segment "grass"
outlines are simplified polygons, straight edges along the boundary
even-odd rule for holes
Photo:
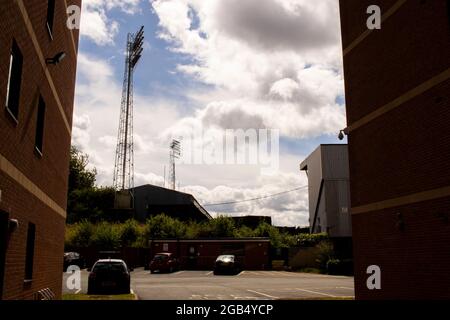
[[[136,296],[133,294],[110,295],[97,295],[77,294],[64,294],[62,298],[64,300],[136,300]]]

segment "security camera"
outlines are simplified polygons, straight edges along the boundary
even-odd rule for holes
[[[66,53],[64,52],[60,52],[57,54],[52,58],[50,58],[46,59],[46,63],[49,64],[57,65],[58,64],[66,57]]]
[[[348,126],[347,128],[340,130],[339,134],[338,136],[339,140],[343,140],[346,134],[347,136],[349,133],[349,131]]]
[[[16,219],[9,219],[9,223],[8,226],[9,230],[11,233],[15,231],[16,231],[19,226],[19,221]]]

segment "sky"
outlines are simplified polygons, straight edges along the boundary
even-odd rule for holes
[[[126,35],[135,32],[143,25],[145,29],[144,53],[134,74],[134,119],[135,185],[152,184],[163,186],[169,170],[169,145],[172,138],[188,137],[194,132],[202,132],[202,138],[193,142],[191,152],[216,154],[226,130],[266,130],[279,133],[278,149],[268,148],[280,160],[276,170],[264,170],[267,163],[249,161],[242,164],[179,161],[176,168],[178,190],[190,193],[213,215],[269,215],[276,226],[308,226],[308,199],[307,188],[261,200],[216,206],[206,205],[256,198],[302,187],[308,184],[306,173],[299,171],[299,164],[321,143],[341,143],[337,138],[338,131],[345,127],[345,106],[338,1],[328,0],[84,0],[82,11],[72,143],[89,155],[90,165],[98,169],[97,185],[112,186],[124,71]],[[236,154],[246,151],[237,147]],[[248,140],[247,145],[258,144]]]

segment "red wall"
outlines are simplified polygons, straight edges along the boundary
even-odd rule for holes
[[[203,242],[184,240],[179,242],[173,241],[156,240],[152,242],[150,250],[150,258],[160,252],[169,252],[173,253],[179,258],[183,269],[212,270],[217,257],[222,254],[235,254],[242,262],[243,268],[249,270],[259,270],[270,269],[269,255],[270,243],[266,240],[258,242],[251,241],[227,241],[215,240],[217,241],[208,240]],[[190,247],[194,247],[195,251],[192,255],[190,252]],[[164,251],[164,243],[168,244],[168,250]]]
[[[2,1],[0,16],[0,114],[0,154],[61,208],[65,211],[67,199],[68,170],[71,135],[64,123],[55,98],[48,82],[19,8],[17,1]],[[0,170],[0,189],[2,193],[0,209],[8,214],[11,219],[19,220],[19,228],[10,235],[7,245],[3,294],[3,299],[32,299],[35,292],[48,287],[56,294],[57,298],[61,297],[61,281],[65,223],[65,219],[29,192],[20,184]],[[22,1],[45,59],[53,56],[63,50],[67,55],[60,65],[47,67],[52,78],[66,117],[71,127],[74,95],[76,67],[76,56],[69,30],[66,26],[66,17],[64,1],[56,1],[56,7],[53,40],[49,36],[46,27],[47,1]],[[14,121],[5,108],[7,82],[10,54],[13,38],[17,43],[23,56],[23,65],[18,122]],[[33,282],[24,284],[27,229],[30,222],[36,224]],[[34,150],[38,99],[41,94],[46,103],[43,156],[38,156]],[[69,0],[68,5],[81,4],[81,0]],[[78,42],[78,32],[74,31],[75,47]]]
[[[380,116],[350,132],[348,139],[352,208],[450,186],[450,80],[448,79],[421,94],[405,102],[393,110]],[[353,237],[354,245],[356,298],[361,299],[383,299],[450,298],[448,286],[450,281],[450,225],[448,221],[450,212],[450,197],[443,195],[433,200],[419,203],[413,196],[408,200],[408,204],[381,210],[370,209],[353,215]],[[381,30],[375,30],[344,57],[347,120],[350,127],[358,120],[403,95],[409,91],[450,68],[450,19],[446,1],[429,1],[411,0],[402,5],[399,10],[382,23]],[[369,5],[380,5],[383,14],[397,1],[393,0],[345,0],[340,2],[343,45],[345,49],[366,30],[366,10]],[[378,265],[381,269],[381,290],[368,290],[366,269],[370,265]]]

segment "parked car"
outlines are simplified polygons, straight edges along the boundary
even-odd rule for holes
[[[126,294],[130,293],[130,271],[124,261],[119,259],[101,259],[96,262],[90,271],[88,282],[88,294]]]
[[[76,265],[77,266],[81,269],[85,268],[85,259],[77,252],[65,252],[64,255],[64,270],[67,270],[68,267],[72,265]]]
[[[238,274],[241,270],[240,264],[239,262],[234,255],[221,255],[216,259],[214,267],[214,275],[223,274]]]
[[[179,270],[179,262],[175,255],[171,253],[157,253],[153,258],[150,263],[149,266],[150,272],[153,273],[156,271],[163,272],[173,272]]]

